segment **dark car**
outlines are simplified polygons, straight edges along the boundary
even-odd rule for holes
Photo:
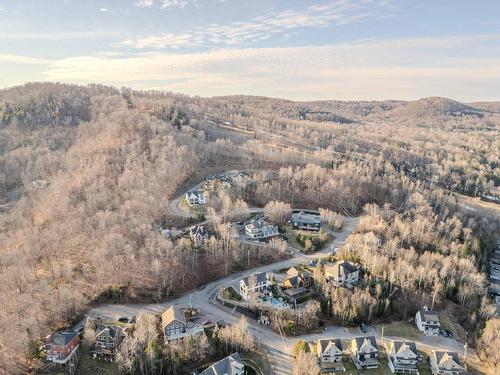
[[[118,322],[125,323],[133,324],[135,321],[135,317],[129,317],[123,316],[125,317],[120,317],[118,320]]]
[[[366,326],[364,323],[360,323],[360,330],[364,333],[368,332],[367,331]]]

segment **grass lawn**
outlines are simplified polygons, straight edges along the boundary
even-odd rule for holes
[[[231,300],[238,301],[242,301],[242,298],[238,292],[232,287],[229,287],[224,289],[222,294],[224,298]]]
[[[381,325],[379,331],[381,332],[383,326],[384,329],[384,336],[393,336],[405,338],[410,339],[416,339],[420,337],[420,333],[419,332],[414,324],[403,321],[393,322]]]
[[[445,310],[439,312],[439,317],[442,328],[443,328],[451,332],[455,338],[461,341],[466,341],[467,336],[463,327],[459,323],[455,321],[449,313]]]
[[[392,374],[387,364],[387,358],[383,357],[379,359],[380,363],[379,368],[375,369],[368,369],[358,370],[350,358],[344,361],[344,365],[347,371],[342,374],[351,375],[383,375]]]
[[[99,360],[92,359],[89,353],[87,344],[83,342],[82,347],[80,354],[76,375],[119,375],[118,366],[113,362],[107,362]]]
[[[198,217],[206,214],[206,210],[204,205],[190,206],[188,204],[185,198],[182,198],[179,203],[179,208],[184,211],[186,212],[190,212],[193,216],[197,216]]]

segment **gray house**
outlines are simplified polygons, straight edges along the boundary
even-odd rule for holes
[[[352,339],[351,344],[351,352],[352,358],[354,363],[358,369],[367,369],[378,368],[379,364],[378,357],[378,350],[376,341],[374,336],[366,336],[364,337],[356,337]]]
[[[199,374],[200,375],[244,375],[244,364],[241,359],[238,353],[235,353],[217,362]]]
[[[308,214],[303,211],[299,211],[301,212],[292,214],[292,225],[294,229],[301,229],[308,230],[319,231],[321,226],[321,220],[320,216]]]

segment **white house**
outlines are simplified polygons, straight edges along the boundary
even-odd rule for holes
[[[345,368],[343,364],[343,351],[342,344],[340,339],[328,338],[330,339],[321,339],[317,341],[316,348],[316,353],[320,361],[321,368],[324,370],[335,371],[345,371]]]
[[[428,310],[427,306],[424,306],[424,308],[416,313],[415,322],[419,331],[423,333],[428,336],[438,336],[440,332],[440,324],[438,312]]]
[[[433,375],[456,375],[465,374],[465,370],[463,365],[457,353],[456,352],[438,351],[433,351],[430,357],[431,370]]]
[[[356,337],[352,339],[351,344],[351,352],[352,358],[354,363],[358,369],[367,369],[378,368],[379,364],[378,357],[378,350],[376,341],[374,336],[364,337]]]
[[[273,237],[279,235],[278,227],[274,225],[267,223],[263,218],[259,218],[245,225],[245,232],[247,236],[253,239],[264,239]]]
[[[417,366],[418,358],[418,354],[415,343],[410,341],[390,340],[387,350],[388,359],[388,363],[390,370],[394,373],[402,373],[419,374]]]
[[[271,284],[269,276],[265,271],[260,273],[256,273],[242,279],[241,279],[239,284],[240,294],[244,299],[247,299],[252,291],[258,293],[262,293],[266,292],[268,288]]]
[[[341,286],[350,286],[356,284],[359,280],[360,268],[354,264],[348,261],[342,260],[329,265],[325,265],[324,270],[325,278],[332,280]]]
[[[189,206],[193,206],[202,205],[206,204],[206,197],[203,191],[199,190],[192,190],[194,191],[190,191],[185,194],[185,198]]]

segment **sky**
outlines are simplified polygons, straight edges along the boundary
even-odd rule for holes
[[[32,81],[53,81],[83,84],[98,83],[142,89],[164,90],[202,96],[241,94],[270,96],[299,100],[376,100],[395,99],[412,100],[429,96],[443,96],[462,101],[500,100],[500,1],[464,0],[167,0],[0,0],[0,87],[10,87]]]

